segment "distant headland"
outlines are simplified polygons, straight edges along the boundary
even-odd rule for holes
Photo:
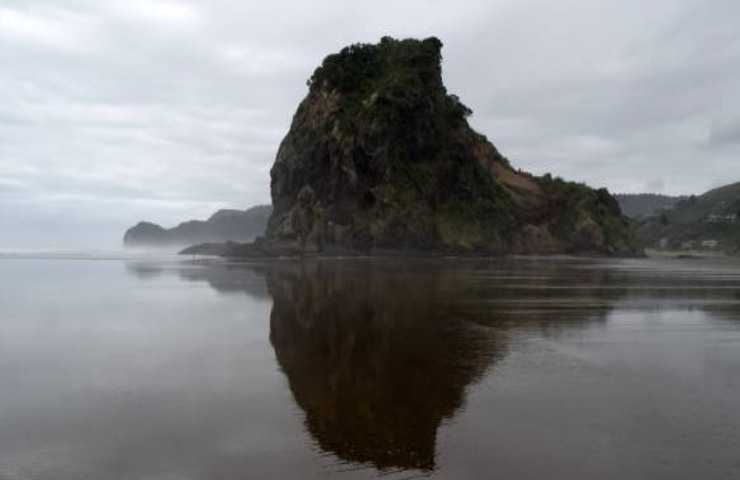
[[[182,247],[204,242],[249,242],[264,234],[268,220],[272,212],[272,206],[257,206],[244,210],[219,210],[205,221],[193,220],[181,223],[174,228],[166,229],[156,224],[143,221],[125,231],[123,241],[125,246],[133,248],[141,247],[150,248]]]

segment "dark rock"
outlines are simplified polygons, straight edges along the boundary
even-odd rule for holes
[[[388,252],[449,254],[560,253],[630,255],[638,251],[627,220],[621,213],[617,201],[606,191],[547,177],[539,178],[515,169],[482,134],[475,133],[466,120],[472,111],[444,89],[441,73],[441,42],[435,38],[399,41],[385,38],[378,45],[354,45],[326,58],[310,79],[308,95],[299,106],[270,173],[273,210],[264,240],[258,246],[233,248],[227,255],[235,255],[271,252],[310,254],[373,254]]]

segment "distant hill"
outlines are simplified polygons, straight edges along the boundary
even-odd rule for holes
[[[682,196],[668,196],[656,194],[616,194],[615,196],[619,204],[623,214],[631,218],[635,218],[646,217],[658,214],[673,207],[676,203],[689,197]]]
[[[244,211],[238,210],[219,210],[208,219],[204,221],[194,220],[182,223],[170,230],[149,222],[141,222],[126,231],[123,240],[126,247],[165,247],[169,246],[178,247],[207,242],[249,242],[264,234],[268,220],[272,212],[272,207],[264,205],[253,207]]]
[[[710,249],[719,250],[729,253],[740,253],[740,182],[712,190],[700,196],[692,196],[681,199],[672,208],[652,217],[637,221],[637,230],[639,238],[649,247],[660,247],[663,239],[663,248],[692,250],[701,249]]]

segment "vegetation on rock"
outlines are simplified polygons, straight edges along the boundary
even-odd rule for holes
[[[309,93],[297,109],[289,132],[281,144],[271,174],[271,190],[274,209],[264,241],[231,251],[249,254],[256,251],[277,253],[410,252],[468,253],[566,253],[631,254],[638,252],[626,218],[621,215],[618,204],[608,192],[550,178],[540,178],[515,170],[489,141],[470,127],[466,118],[473,112],[454,95],[448,94],[442,80],[442,44],[437,38],[397,40],[386,37],[377,44],[356,44],[326,58],[308,81]]]

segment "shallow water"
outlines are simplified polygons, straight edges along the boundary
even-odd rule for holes
[[[740,479],[740,264],[724,261],[579,260],[551,259],[400,261],[360,260],[231,264],[203,261],[24,255],[0,257],[0,479],[191,480],[313,478],[383,478],[654,479]]]

